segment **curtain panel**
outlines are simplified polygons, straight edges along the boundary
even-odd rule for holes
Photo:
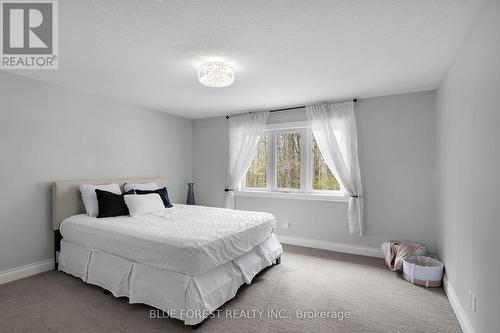
[[[350,197],[349,201],[348,210],[349,233],[362,235],[364,230],[363,221],[363,199],[361,179],[358,157],[358,149],[356,123],[354,112],[354,103],[352,102],[334,103],[324,103],[307,106],[306,111],[307,117],[311,124],[313,134],[319,149],[327,165],[330,169],[339,179]]]
[[[228,170],[225,193],[225,208],[234,209],[234,189],[244,176],[251,164],[256,152],[259,141],[264,132],[265,127],[269,114],[268,110],[263,112],[254,112],[239,116],[229,118],[229,159]]]

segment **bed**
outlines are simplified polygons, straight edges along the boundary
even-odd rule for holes
[[[85,215],[78,187],[83,184],[132,183],[154,182],[161,187],[166,185],[163,179],[117,179],[111,180],[70,181],[56,182],[53,186],[53,228],[55,232],[55,243],[57,266],[59,270],[77,277],[87,283],[99,286],[116,297],[128,297],[130,303],[143,303],[164,311],[164,315],[181,320],[187,325],[197,326],[214,311],[236,295],[238,288],[245,283],[249,284],[255,275],[265,268],[281,261],[282,247],[274,233],[275,221],[273,214],[177,204],[157,213],[135,217],[116,217],[101,219]]]

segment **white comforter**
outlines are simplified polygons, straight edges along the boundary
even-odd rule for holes
[[[198,206],[177,205],[172,208],[166,209],[159,213],[136,217],[95,218],[84,215],[73,216],[63,221],[60,227],[61,234],[65,240],[92,249],[99,250],[137,262],[188,275],[198,275],[230,261],[248,252],[269,238],[275,227],[275,220],[273,214]]]

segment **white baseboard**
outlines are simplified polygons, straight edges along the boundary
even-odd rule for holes
[[[443,287],[447,295],[449,301],[462,329],[463,333],[476,333],[470,321],[467,316],[466,312],[459,300],[457,295],[452,286],[450,285],[446,275],[443,275]]]
[[[2,284],[41,273],[52,270],[56,267],[55,266],[54,259],[52,258],[46,260],[26,265],[13,268],[8,270],[0,271],[0,284]]]
[[[380,248],[376,248],[372,247],[356,245],[345,243],[326,241],[286,236],[277,235],[278,238],[282,243],[287,244],[332,251],[366,256],[383,258],[383,254]]]

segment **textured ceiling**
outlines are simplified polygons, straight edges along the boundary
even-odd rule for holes
[[[296,105],[318,101],[383,95],[435,89],[444,75],[483,1],[479,0],[325,0],[184,1],[79,0],[59,1],[60,43],[59,70],[17,71],[15,73],[77,89],[101,94],[150,108],[191,118],[200,118],[247,110]],[[210,59],[224,59],[236,68],[236,81],[231,87],[217,89],[204,87],[197,82],[197,66]]]

